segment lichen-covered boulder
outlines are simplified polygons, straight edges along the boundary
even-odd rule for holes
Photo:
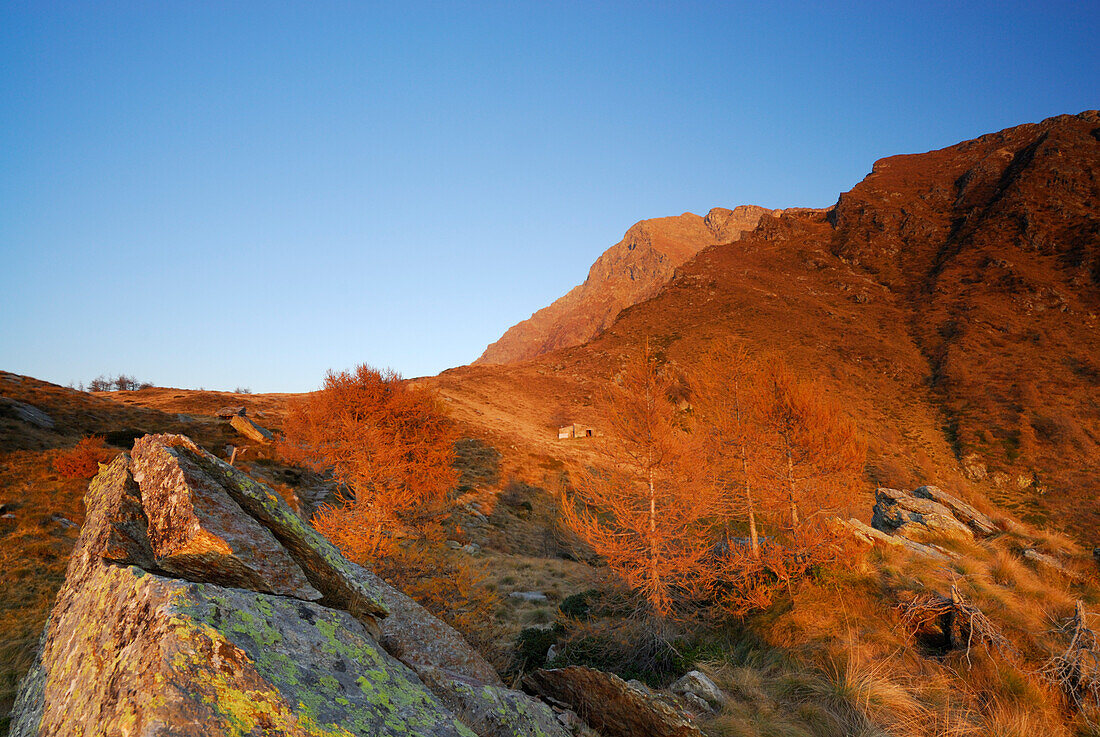
[[[503,684],[493,666],[454,629],[434,616],[415,601],[371,572],[356,566],[360,577],[373,590],[377,592],[390,614],[380,622],[380,641],[387,650],[419,673],[425,668],[440,669],[466,677],[486,685],[499,686]]]
[[[405,666],[387,653],[351,614],[293,598],[166,577],[105,558],[103,554],[137,544],[140,516],[132,500],[134,489],[127,456],[121,455],[92,481],[86,499],[87,519],[70,561],[66,579],[46,627],[37,660],[22,684],[12,716],[12,736],[82,735],[429,735],[470,737],[474,734]]]
[[[524,680],[524,687],[543,697],[565,705],[607,737],[634,737],[640,735],[651,737],[702,737],[702,733],[695,724],[691,715],[644,689],[627,683],[615,675],[590,668],[571,666],[562,669],[539,670],[527,675]]]
[[[198,461],[204,453],[188,439],[178,435],[148,435],[135,441],[132,452],[133,476],[140,488],[141,502],[148,521],[148,535],[158,568],[173,575],[199,582],[208,582],[312,600],[322,597],[271,532],[249,515],[229,496],[218,478],[211,476]]]
[[[81,735],[464,735],[473,735],[410,671],[378,646],[359,622],[346,613],[295,599],[166,578],[105,562],[77,587],[67,584],[47,625],[41,657],[23,684],[13,715],[12,736]]]

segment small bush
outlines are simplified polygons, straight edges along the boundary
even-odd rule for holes
[[[565,636],[558,655],[554,662],[555,667],[580,665],[614,673],[625,680],[636,679],[654,687],[663,687],[690,668],[695,648],[687,635],[665,620],[628,619],[575,622]]]
[[[77,479],[86,479],[91,478],[97,474],[99,469],[99,463],[108,461],[114,452],[107,447],[102,436],[88,436],[79,441],[73,448],[61,451],[53,461],[54,470],[64,478]]]
[[[563,627],[556,623],[549,627],[529,627],[522,629],[515,641],[515,648],[511,665],[508,670],[510,674],[520,674],[541,668],[547,664],[547,652],[552,645],[556,644],[564,631]]]

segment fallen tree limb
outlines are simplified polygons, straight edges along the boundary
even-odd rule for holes
[[[1011,659],[1018,655],[1017,650],[992,622],[975,606],[967,601],[958,590],[953,584],[949,598],[935,593],[916,597],[898,606],[902,623],[914,633],[931,624],[941,626],[946,647],[953,650],[965,649],[965,655],[969,666],[971,649],[974,644],[982,644],[988,651]]]
[[[1078,712],[1084,714],[1089,711],[1100,712],[1100,640],[1088,621],[1089,614],[1085,609],[1082,601],[1077,601],[1074,615],[1060,624],[1057,629],[1069,638],[1069,643],[1063,652],[1049,659],[1039,673],[1062,692]]]

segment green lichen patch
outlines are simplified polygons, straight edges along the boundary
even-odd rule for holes
[[[270,690],[266,693],[220,682],[217,675],[199,674],[206,688],[215,692],[214,706],[218,709],[233,707],[232,722],[244,729],[256,719],[277,722],[285,712],[301,722],[322,729],[341,729],[364,735],[473,735],[407,668],[386,653],[349,614],[293,599],[223,588],[217,597],[206,595],[177,600],[176,607],[210,643],[198,649],[226,667],[242,660]]]

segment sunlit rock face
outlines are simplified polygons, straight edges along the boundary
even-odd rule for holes
[[[452,735],[499,734],[564,735],[547,705],[503,687],[494,671],[457,633],[377,578],[351,563],[295,514],[276,493],[177,435],[142,437],[131,455],[121,454],[92,480],[85,498],[86,521],[43,637],[38,658],[23,682],[12,717],[11,735]],[[392,608],[395,617],[386,627],[413,664],[433,676],[430,684],[375,639]],[[415,632],[434,633],[433,641],[422,646],[394,624],[416,622]]]

